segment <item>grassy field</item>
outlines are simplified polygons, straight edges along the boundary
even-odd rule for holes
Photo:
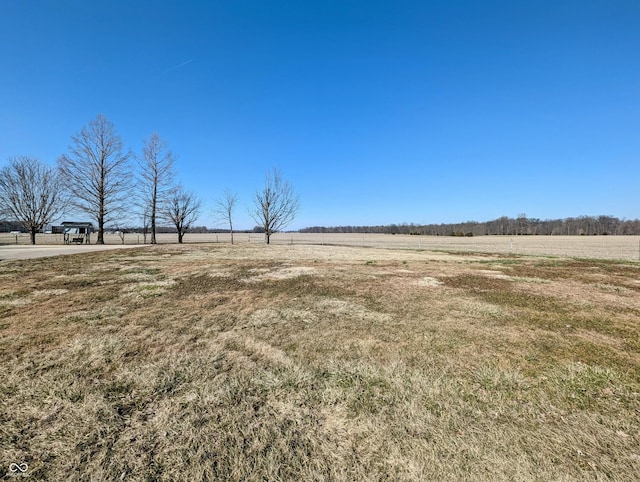
[[[325,245],[420,250],[434,250],[464,252],[477,252],[512,255],[517,254],[544,256],[555,256],[640,261],[640,236],[479,236],[473,237],[423,236],[343,233],[338,234],[277,233],[271,237],[272,244],[285,245]],[[184,243],[230,243],[230,234],[200,233],[186,233]],[[21,245],[25,246],[29,244],[29,234],[16,235],[8,233],[0,233],[0,257],[1,259],[3,246]],[[236,233],[234,239],[236,244],[264,244],[264,236],[260,234]],[[53,245],[63,246],[63,234],[39,234],[37,238],[37,244],[42,246]],[[125,233],[124,245],[144,245],[144,235],[135,233]],[[158,234],[158,244],[177,244],[177,234]],[[122,245],[122,240],[117,234],[105,234],[105,243],[109,245]],[[91,239],[95,243],[96,234]]]
[[[169,245],[0,263],[0,461],[10,480],[10,463],[26,463],[31,480],[637,480],[640,469],[640,263],[632,261],[611,261],[496,254],[330,246],[236,244]]]

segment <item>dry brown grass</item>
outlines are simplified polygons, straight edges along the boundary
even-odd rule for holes
[[[276,233],[271,237],[271,243],[281,245],[303,245],[342,246],[436,251],[468,253],[488,253],[492,254],[570,257],[635,261],[640,260],[640,236],[478,236],[474,237],[424,236],[344,233],[340,234]],[[31,248],[28,234],[14,235],[7,233],[0,233],[0,259],[22,259],[30,257],[55,255],[59,252],[66,253],[82,252],[101,248],[95,245],[78,245],[64,246],[62,234],[42,234],[37,237],[37,246]],[[188,244],[211,243],[230,243],[230,234],[200,233],[186,233],[184,240]],[[264,236],[260,234],[236,233],[234,239],[236,244],[264,244]],[[125,236],[125,246],[144,245],[144,235],[128,232]],[[177,242],[177,234],[157,234],[158,242],[162,244],[173,244]],[[106,233],[105,238],[106,245],[123,247],[121,238],[117,235]]]
[[[219,245],[167,246],[4,263],[0,265],[0,392],[0,461],[4,464],[27,462],[32,480],[634,480],[640,471],[640,264],[479,254],[454,255],[441,252],[313,246]]]

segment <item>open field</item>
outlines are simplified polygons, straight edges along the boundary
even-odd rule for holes
[[[239,245],[215,244],[162,245],[1,263],[0,270],[0,462],[5,470],[13,463],[26,463],[32,480],[637,480],[640,469],[640,263],[480,253],[450,253],[429,250],[244,243]]]
[[[519,254],[541,256],[551,256],[625,260],[640,260],[640,236],[494,236],[460,237],[422,236],[372,234],[327,234],[279,233],[272,236],[272,244],[298,245],[302,244],[348,246],[419,250],[436,250],[458,252],[478,252],[502,254]],[[9,248],[19,246],[29,246],[28,234],[16,235],[0,232],[0,259],[14,259],[6,254]],[[62,234],[37,235],[38,246],[59,246],[64,247],[65,252],[77,252],[88,246],[64,246]],[[227,243],[231,240],[229,234],[196,234],[186,233],[185,243]],[[260,234],[237,233],[234,239],[237,244],[263,244],[265,238]],[[144,235],[129,232],[125,237],[125,245],[144,245]],[[164,244],[177,242],[177,234],[158,234],[158,242]],[[116,234],[107,234],[104,241],[109,245],[118,246],[122,245],[122,239]],[[28,250],[23,252],[23,257],[30,257]]]

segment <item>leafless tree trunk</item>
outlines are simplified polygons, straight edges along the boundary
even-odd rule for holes
[[[147,212],[143,210],[143,243],[147,245],[147,238],[149,227],[149,216]]]
[[[231,244],[234,244],[233,231],[233,226],[232,217],[233,211],[238,201],[238,195],[228,189],[224,193],[223,197],[216,200],[214,207],[214,215],[228,223],[231,237]]]
[[[173,224],[176,228],[178,233],[178,242],[182,244],[184,235],[195,221],[200,213],[201,207],[201,202],[193,192],[187,192],[180,187],[173,190],[166,204],[164,204],[161,210],[162,217]]]
[[[105,224],[124,214],[129,197],[129,193],[131,173],[129,161],[131,153],[125,150],[121,139],[117,134],[113,124],[104,115],[100,114],[89,122],[80,132],[72,137],[73,142],[67,154],[63,154],[59,159],[59,168],[71,196],[71,204],[96,220],[98,227],[97,244],[104,244],[104,230]]]
[[[168,148],[167,143],[154,132],[149,138],[144,141],[142,157],[139,161],[141,172],[141,200],[143,212],[148,214],[150,218],[151,238],[151,244],[156,244],[156,224],[158,208],[169,199],[174,176],[173,166],[175,158],[173,154]]]
[[[116,234],[120,237],[121,241],[121,244],[125,245],[125,238],[126,232],[124,228],[120,229],[118,229],[116,230]]]
[[[273,169],[274,170],[266,173],[265,180],[265,184],[263,188],[256,192],[254,199],[254,207],[249,213],[254,220],[264,232],[266,245],[270,243],[270,238],[272,234],[279,231],[292,222],[299,208],[299,199],[291,185],[287,181],[283,179],[279,170]]]
[[[30,234],[31,244],[36,245],[36,233],[62,213],[65,206],[65,199],[58,175],[56,171],[42,164],[36,159],[25,157],[17,157],[9,160],[9,164],[0,171],[0,214],[18,221]]]

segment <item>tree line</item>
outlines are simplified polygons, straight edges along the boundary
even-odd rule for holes
[[[116,230],[124,233],[127,226],[142,224],[146,240],[148,233],[152,244],[157,243],[156,236],[162,223],[174,226],[180,244],[203,210],[203,202],[195,192],[187,190],[176,180],[175,163],[176,158],[165,140],[155,133],[144,139],[141,153],[134,153],[126,148],[113,123],[100,113],[73,136],[68,150],[57,159],[57,167],[51,167],[34,158],[26,156],[14,157],[0,171],[0,223],[11,227],[17,223],[30,234],[31,243],[36,244],[36,234],[68,212],[86,214],[97,226],[97,244],[104,244],[105,230]],[[265,235],[265,242],[269,243],[271,235],[287,226],[294,219],[299,207],[299,199],[293,188],[282,176],[278,169],[266,173],[264,186],[256,191],[249,213]],[[227,223],[233,240],[233,213],[238,203],[238,196],[228,188],[221,197],[215,201],[213,212]]]
[[[523,213],[514,218],[505,216],[489,221],[484,222],[470,221],[459,223],[427,224],[426,225],[409,223],[369,226],[348,226],[326,227],[320,226],[304,228],[300,232],[311,233],[370,233],[393,234],[451,236],[515,235],[640,235],[640,220],[625,220],[609,215],[569,217],[562,219],[544,220],[528,217]]]

